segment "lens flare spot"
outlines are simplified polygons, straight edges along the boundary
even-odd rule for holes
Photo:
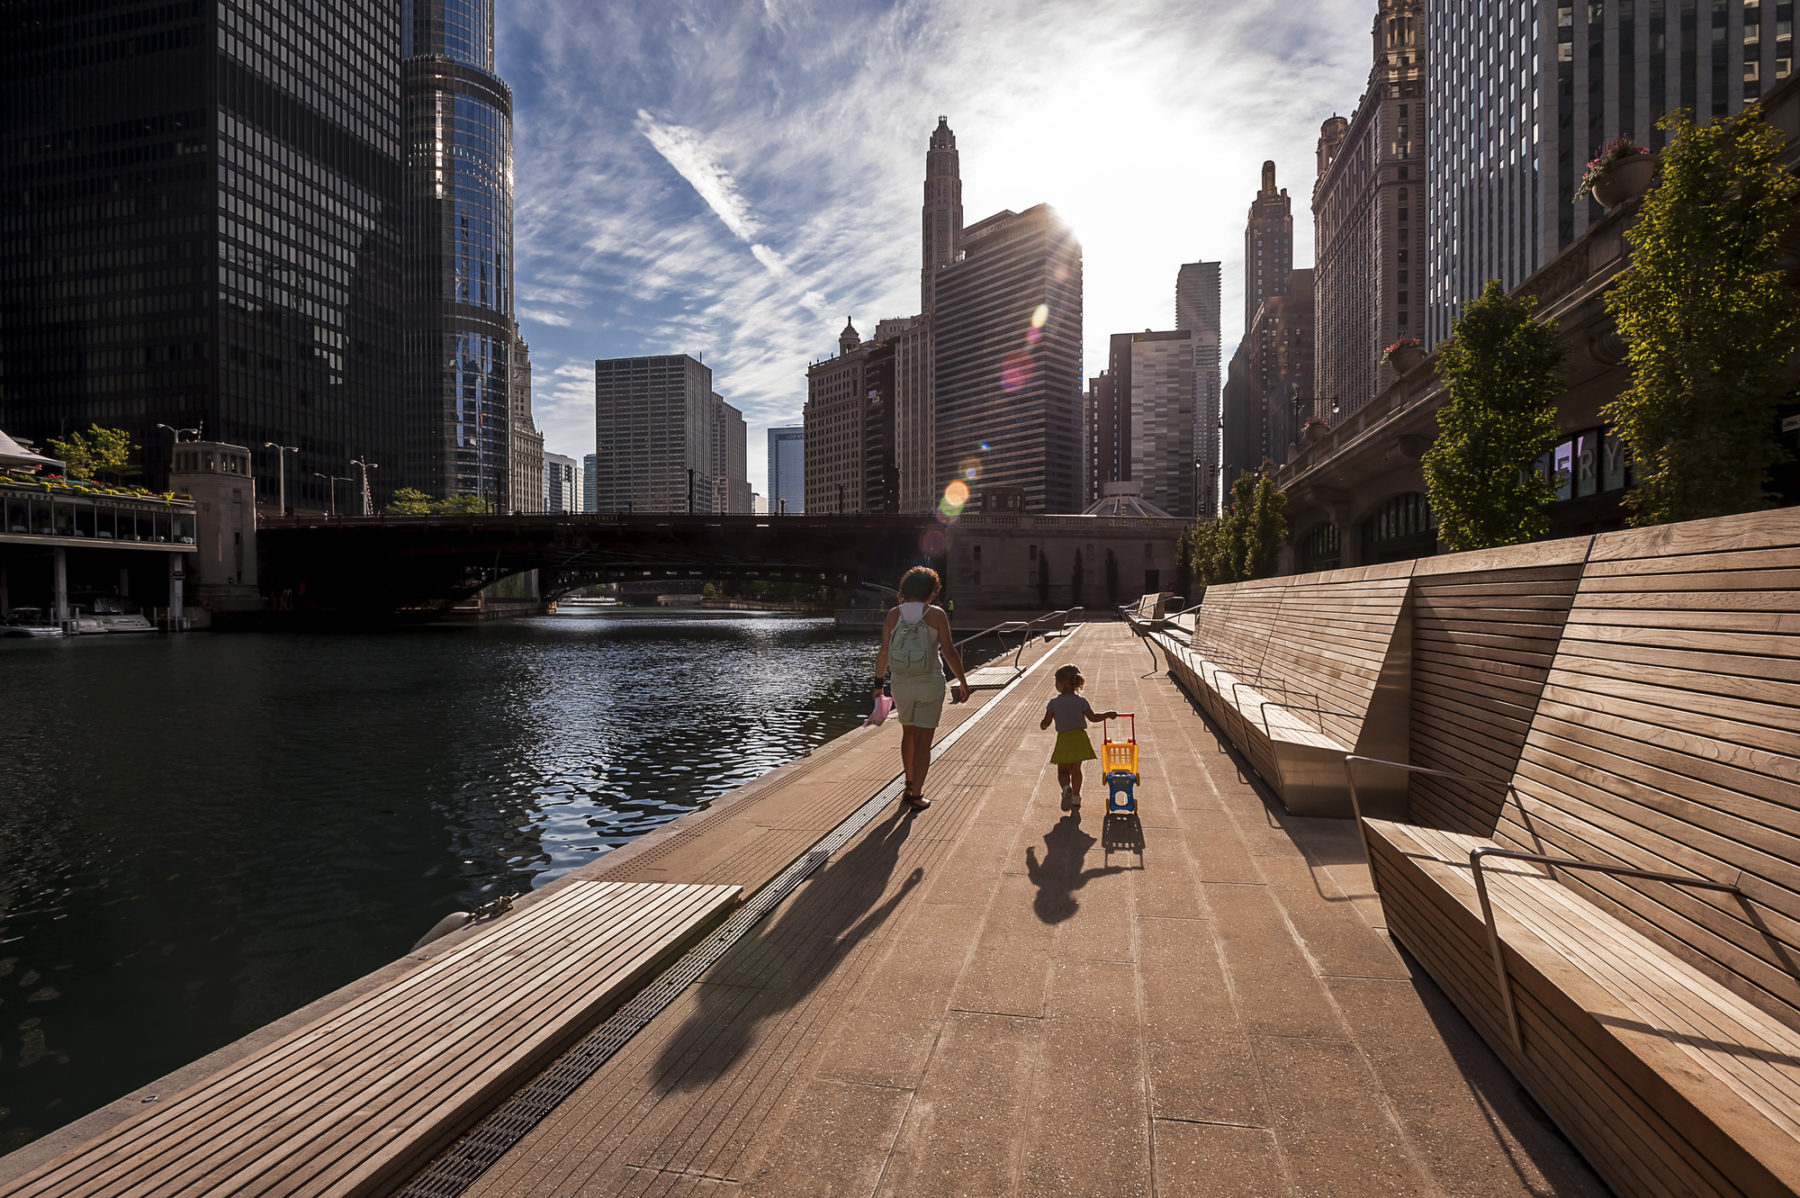
[[[946,486],[944,498],[946,503],[959,508],[967,504],[970,494],[970,488],[963,480],[953,480]]]
[[[941,557],[947,550],[947,536],[939,529],[929,529],[922,537],[920,543],[921,551],[926,555],[932,557]]]
[[[965,479],[970,482],[976,481],[980,470],[975,466],[971,465],[965,468]]]
[[[1040,328],[1032,328],[1027,331],[1026,337],[1028,344],[1034,345],[1042,341],[1045,332]]]
[[[1036,368],[1032,354],[1027,350],[1019,350],[1008,355],[1002,367],[1000,380],[1003,390],[1009,393],[1016,393],[1026,388],[1035,380]]]
[[[1049,310],[1047,304],[1039,304],[1035,309],[1031,318],[1031,327],[1036,330],[1041,330],[1047,322],[1049,315]]]
[[[979,443],[979,449],[983,452],[988,452],[991,448],[990,443],[983,441]]]

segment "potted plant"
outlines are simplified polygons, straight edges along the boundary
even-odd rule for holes
[[[1393,366],[1397,373],[1404,374],[1418,364],[1424,356],[1420,340],[1412,336],[1403,336],[1383,351],[1382,361]]]
[[[1303,434],[1305,439],[1309,444],[1323,441],[1329,434],[1331,430],[1329,424],[1320,417],[1314,416],[1307,418],[1303,426]]]
[[[1656,167],[1656,156],[1649,148],[1638,145],[1629,138],[1621,136],[1604,143],[1588,163],[1574,197],[1579,202],[1591,196],[1609,211],[1643,195],[1650,185]]]

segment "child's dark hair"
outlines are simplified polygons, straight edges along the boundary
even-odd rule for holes
[[[902,601],[929,602],[939,591],[941,583],[938,573],[929,567],[915,566],[904,574],[899,585],[898,592]]]
[[[1055,681],[1060,684],[1067,682],[1071,691],[1076,692],[1080,691],[1085,684],[1085,680],[1076,665],[1070,663],[1059,667],[1055,674]]]

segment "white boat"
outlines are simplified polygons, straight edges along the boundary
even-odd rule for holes
[[[140,612],[127,610],[118,600],[107,597],[96,597],[93,602],[91,618],[99,623],[101,632],[115,633],[156,632],[156,627]]]
[[[63,635],[61,628],[48,621],[42,609],[34,607],[13,607],[4,622],[0,624],[0,637],[11,638],[40,638],[59,637]]]

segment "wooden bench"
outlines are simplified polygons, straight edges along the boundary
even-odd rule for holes
[[[1385,765],[1415,775],[1413,824],[1366,817],[1360,824],[1390,931],[1423,964],[1600,1172],[1622,1194],[1792,1194],[1800,1191],[1800,700],[1800,508],[1600,536],[1583,543],[1578,586],[1548,650],[1521,646],[1506,631],[1465,630],[1465,647],[1488,635],[1528,689],[1539,653],[1550,654],[1521,744],[1508,717],[1483,747],[1477,717],[1415,731],[1415,746],[1449,757],[1517,763],[1498,770]],[[1554,612],[1568,576],[1539,560],[1533,586],[1499,592],[1520,611]],[[1435,817],[1458,827],[1421,827]]]
[[[1222,728],[1292,813],[1347,818],[1352,809],[1342,783],[1342,761],[1349,754],[1404,758],[1407,752],[1410,630],[1406,617],[1408,563],[1210,588],[1188,647],[1160,637],[1176,677]],[[1404,778],[1393,774],[1384,782],[1372,776],[1365,781],[1365,796],[1373,808],[1398,811],[1404,801]]]
[[[23,1176],[0,1185],[7,1198],[58,1195],[188,1195],[247,1192],[356,1194],[385,1193],[578,1039],[737,900],[740,887],[580,881],[571,883],[364,996]]]

